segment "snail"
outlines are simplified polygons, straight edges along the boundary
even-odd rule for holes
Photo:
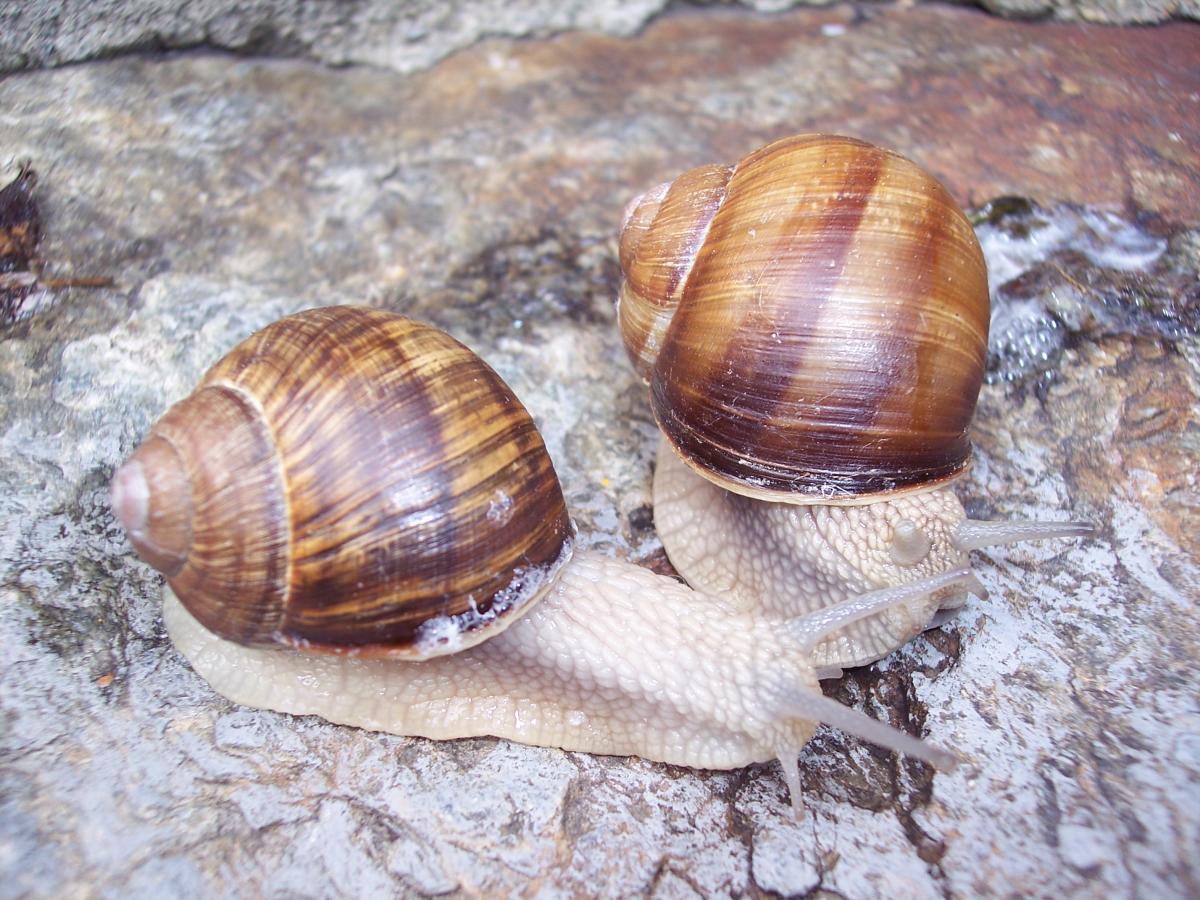
[[[330,307],[283,318],[247,339],[211,368],[191,394],[168,410],[112,479],[112,506],[138,554],[167,576],[163,618],[174,645],[215,691],[240,704],[326,718],[360,728],[441,739],[485,735],[594,753],[636,756],[699,768],[731,768],[778,758],[796,808],[800,803],[798,753],[820,721],[944,768],[956,757],[823,696],[806,652],[827,634],[855,620],[965,580],[966,568],[859,596],[783,623],[759,620],[666,576],[575,547],[575,534],[551,460],[530,415],[494,370],[449,335],[395,314],[358,307]]]
[[[858,594],[969,565],[968,552],[985,546],[1092,533],[1088,523],[972,522],[948,485],[966,471],[971,455],[969,427],[984,376],[990,315],[985,259],[970,223],[942,185],[910,160],[853,138],[817,134],[784,138],[759,149],[732,166],[700,166],[635,198],[626,209],[620,240],[619,326],[629,359],[649,386],[653,413],[662,431],[654,482],[655,524],[671,562],[693,587],[770,618],[790,618]],[[967,592],[986,595],[975,576],[903,608],[893,607],[835,632],[813,649],[812,660],[824,678],[878,659],[962,606]]]

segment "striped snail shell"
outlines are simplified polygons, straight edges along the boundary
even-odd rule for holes
[[[648,192],[629,205],[621,238],[620,326],[629,357],[651,388],[653,413],[683,462],[721,487],[747,496],[799,503],[854,503],[938,486],[964,472],[971,454],[968,430],[984,374],[989,316],[986,264],[970,223],[943,187],[922,169],[896,154],[844,136],[806,135],[778,140],[730,166],[702,166]]]
[[[246,646],[290,645],[327,652],[423,658],[469,647],[510,624],[546,591],[554,572],[569,558],[573,531],[556,475],[531,416],[494,371],[453,337],[403,317],[364,308],[336,307],[304,312],[276,322],[242,342],[209,371],[195,390],[166,413],[113,479],[113,505],[140,556],[162,571],[189,612],[212,633]]]

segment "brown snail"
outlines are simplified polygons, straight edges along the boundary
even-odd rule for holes
[[[551,462],[529,414],[495,372],[446,334],[394,314],[337,306],[287,317],[248,338],[212,368],[193,393],[170,409],[113,479],[113,507],[139,553],[168,576],[163,616],[174,644],[215,690],[236,702],[396,733],[446,738],[491,734],[527,743],[609,754],[630,754],[695,767],[730,768],[779,757],[794,803],[799,804],[798,752],[820,721],[945,767],[954,756],[822,696],[806,652],[815,642],[852,621],[968,578],[965,568],[859,597],[793,620],[770,623],[631,564],[573,549],[573,530]]]
[[[617,309],[623,340],[634,367],[649,383],[653,413],[663,433],[655,479],[655,523],[670,559],[692,586],[766,615],[786,619],[866,591],[968,565],[968,551],[987,545],[1091,533],[1084,523],[987,523],[970,521],[947,484],[964,473],[971,457],[969,427],[984,376],[989,318],[986,264],[971,224],[943,187],[910,160],[861,141],[830,135],[804,135],[775,141],[731,166],[700,166],[636,198],[627,209],[619,246],[623,276]],[[892,608],[833,634],[813,650],[823,676],[882,657],[966,599],[963,584],[901,609]],[[964,587],[983,593],[974,577]]]

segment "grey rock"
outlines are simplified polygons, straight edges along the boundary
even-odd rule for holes
[[[6,3],[0,10],[0,71],[48,66],[136,51],[200,47],[316,59],[333,65],[362,64],[408,71],[422,68],[484,36],[542,36],[566,30],[584,29],[617,34],[629,34],[666,5],[664,0],[638,0],[618,3],[552,2],[505,3],[494,0],[461,0],[451,3],[416,0],[400,3],[377,0],[324,3],[305,0],[202,0],[182,4],[165,0],[40,0]]]
[[[999,305],[1030,304],[1012,342],[997,345],[976,423],[977,463],[959,489],[971,512],[982,517],[1088,517],[1101,527],[1096,541],[1018,547],[979,556],[978,568],[993,597],[875,666],[846,674],[834,696],[961,751],[968,764],[942,775],[824,729],[802,754],[806,812],[794,821],[775,765],[717,773],[477,739],[444,743],[375,734],[235,706],[211,692],[169,646],[159,616],[162,579],[135,558],[107,507],[107,479],[154,419],[236,341],[284,313],[321,303],[370,302],[437,323],[483,354],[516,389],[543,429],[585,544],[662,567],[662,555],[646,512],[656,435],[643,388],[625,362],[611,312],[616,286],[614,224],[628,195],[662,177],[670,134],[703,162],[693,106],[630,117],[636,101],[599,116],[576,100],[604,90],[588,72],[557,73],[527,90],[540,46],[495,42],[422,76],[208,56],[113,61],[11,77],[0,83],[0,143],[41,171],[48,268],[116,278],[114,289],[61,291],[0,333],[0,880],[0,894],[45,896],[509,894],[713,896],[827,891],[850,897],[1024,894],[1187,895],[1199,892],[1193,853],[1200,840],[1200,633],[1193,613],[1200,583],[1195,464],[1200,357],[1185,290],[1199,271],[1195,230],[1159,232],[1091,208],[1044,203],[1035,220],[981,222]],[[706,112],[718,126],[749,115],[751,129],[801,117],[810,100],[797,85],[768,95],[743,71],[707,75],[724,104]]]
[[[197,0],[182,4],[163,0],[10,0],[0,5],[0,72],[45,67],[150,50],[205,48],[313,59],[333,65],[362,64],[407,72],[418,70],[487,36],[537,37],[574,29],[618,35],[629,35],[668,7],[667,0],[649,0],[557,3],[545,0],[515,4],[488,0],[456,0],[452,3],[416,0],[399,3],[377,0],[324,3],[307,0]],[[1049,16],[1068,21],[1089,21],[1113,24],[1161,22],[1172,18],[1197,18],[1200,8],[1194,0],[979,0],[988,10],[1011,17]],[[743,5],[766,14],[804,5],[825,6],[833,0],[742,0]]]

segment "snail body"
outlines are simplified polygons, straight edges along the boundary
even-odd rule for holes
[[[728,769],[779,758],[788,772],[821,718],[821,710],[805,713],[807,700],[823,701],[813,668],[807,663],[802,639],[763,620],[739,615],[714,602],[698,602],[688,587],[633,565],[587,552],[577,552],[543,600],[500,634],[460,652],[419,661],[309,654],[242,647],[206,631],[173,596],[164,604],[164,617],[173,643],[218,693],[245,705],[320,716],[334,722],[378,731],[440,739],[494,735],[528,744],[614,755],[628,755],[699,768]]]
[[[857,594],[970,565],[969,554],[954,545],[955,528],[966,522],[966,514],[953,492],[944,487],[927,494],[910,494],[865,505],[793,504],[763,501],[722,489],[682,464],[665,440],[660,443],[654,480],[655,525],[673,564],[697,591],[724,598],[746,613],[775,621],[809,613]],[[812,649],[809,658],[822,677],[837,677],[841,670],[879,660],[935,623],[940,612],[959,609],[968,591],[983,595],[983,587],[974,576],[955,588],[924,598],[903,609],[861,620],[830,636]],[[912,535],[907,544],[897,533]]]
[[[619,247],[623,275],[617,314],[629,360],[649,385],[651,408],[664,435],[655,478],[655,523],[670,560],[692,586],[774,619],[796,616],[856,594],[967,565],[969,550],[990,544],[1089,533],[1085,524],[972,523],[947,485],[966,471],[971,455],[969,428],[984,374],[990,311],[985,260],[968,219],[941,185],[911,161],[861,141],[830,135],[802,135],[776,141],[731,166],[701,166],[636,198],[627,209]],[[813,661],[826,676],[880,658],[966,600],[963,585],[849,626],[814,648]],[[977,579],[964,587],[983,594]]]
[[[193,393],[168,411],[114,478],[112,505],[139,553],[168,576],[163,618],[177,648],[218,692],[238,702],[366,728],[442,739],[490,734],[528,743],[601,753],[631,754],[691,766],[727,768],[779,757],[794,801],[799,804],[798,752],[821,721],[946,767],[954,757],[821,696],[809,651],[832,630],[964,580],[960,569],[897,588],[857,596],[809,615],[771,622],[634,565],[574,550],[573,531],[550,460],[531,418],[502,380],[474,354],[438,330],[380,311],[337,306],[291,316],[255,334],[213,367]]]

